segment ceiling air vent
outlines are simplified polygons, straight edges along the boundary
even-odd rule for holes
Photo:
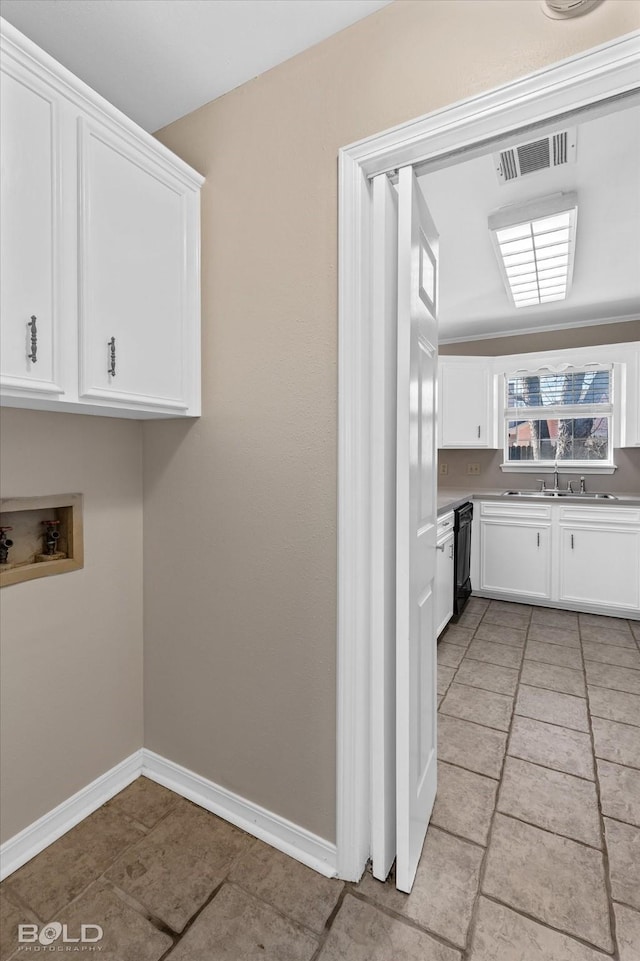
[[[493,155],[499,182],[504,183],[518,179],[529,174],[574,162],[576,158],[576,127],[549,136],[511,147]]]

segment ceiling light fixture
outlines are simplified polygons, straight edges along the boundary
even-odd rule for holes
[[[543,305],[565,299],[571,285],[573,270],[577,213],[577,194],[571,193],[558,194],[522,205],[506,207],[489,216],[489,227],[505,287],[515,308]]]

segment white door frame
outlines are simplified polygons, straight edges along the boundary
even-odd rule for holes
[[[639,89],[640,30],[499,87],[342,149],[339,156],[339,311],[338,534],[337,843],[337,876],[354,881],[360,878],[370,854],[370,634],[372,617],[371,574],[381,559],[371,556],[371,438],[381,428],[372,415],[371,388],[378,374],[372,367],[370,214],[371,198],[369,177],[410,164],[441,158],[463,148],[477,148],[485,141],[512,134],[515,130]]]

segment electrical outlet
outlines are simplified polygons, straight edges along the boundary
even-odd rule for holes
[[[441,462],[439,465],[439,474],[442,475],[447,475],[448,473],[448,464],[445,462]]]
[[[468,463],[467,466],[467,475],[480,475],[480,465],[477,463]]]

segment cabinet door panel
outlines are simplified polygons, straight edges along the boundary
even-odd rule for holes
[[[438,541],[437,560],[436,605],[437,636],[441,633],[453,614],[454,576],[454,531]]]
[[[599,528],[574,527],[561,529],[560,588],[560,599],[625,609],[640,609],[640,531],[628,530],[610,530]]]
[[[492,440],[489,435],[490,418],[489,413],[491,376],[487,366],[460,365],[441,363],[439,367],[440,391],[440,420],[441,434],[438,446],[454,448],[463,447],[486,448],[491,446]]]
[[[42,393],[62,393],[56,383],[55,357],[56,287],[59,270],[57,259],[60,248],[58,205],[59,177],[58,153],[58,122],[56,104],[51,95],[35,78],[18,68],[14,74],[9,64],[3,64],[0,115],[1,190],[0,245],[1,296],[1,376],[4,386]],[[36,337],[32,340],[31,320],[35,315]],[[29,358],[35,348],[36,361]]]
[[[116,136],[81,122],[80,284],[81,298],[80,332],[82,348],[81,395],[126,403],[185,408],[184,395],[185,278],[186,206],[184,194],[166,175],[138,158],[134,150]],[[109,347],[114,337],[115,358]],[[115,360],[115,374],[109,371]]]
[[[481,527],[481,585],[484,590],[531,597],[550,598],[551,575],[550,526],[508,523],[493,521],[483,521]]]

